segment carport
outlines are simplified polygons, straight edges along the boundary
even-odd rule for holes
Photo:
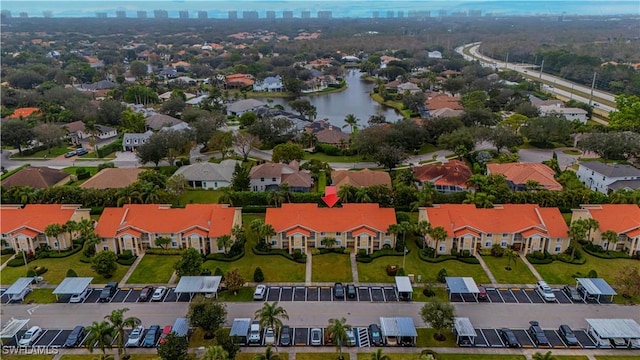
[[[477,335],[473,326],[470,321],[468,317],[454,317],[454,328],[456,335],[457,340],[457,344],[461,346],[473,346],[475,343],[475,339]]]
[[[189,330],[190,324],[188,319],[184,317],[181,317],[176,319],[172,328],[172,334],[173,332],[176,336],[187,337],[189,336]]]
[[[586,291],[583,292],[583,300],[586,300],[587,295],[591,295],[597,298],[597,301],[600,302],[600,297],[604,295],[605,296],[610,296],[610,300],[613,301],[613,296],[618,295],[615,291],[604,279],[598,278],[576,278],[578,288],[582,288]]]
[[[27,319],[19,319],[11,318],[11,320],[4,326],[0,332],[0,339],[9,338],[14,338],[16,345],[18,342],[17,333],[31,320]]]
[[[8,295],[10,301],[15,301],[19,300],[22,302],[27,294],[32,290],[30,286],[33,281],[33,277],[22,277],[17,280],[5,291],[5,295]]]
[[[53,292],[57,300],[59,295],[69,295],[71,296],[79,294],[83,292],[88,288],[92,281],[94,277],[66,277],[56,288]]]
[[[238,340],[238,343],[242,345],[246,345],[251,321],[251,318],[237,318],[233,320],[233,321],[229,335],[230,337],[236,336]]]
[[[588,324],[588,331],[592,329],[597,333],[600,338],[608,340],[611,339],[640,339],[640,326],[634,319],[585,319]]]
[[[477,301],[479,290],[473,278],[469,277],[446,277],[446,288],[449,293],[449,300],[451,300],[452,294],[460,294],[461,296],[464,294],[472,294]]]
[[[213,296],[217,297],[218,290],[221,280],[221,276],[182,276],[174,291],[177,294],[188,293],[192,299],[195,294],[203,294],[208,297]]]
[[[398,297],[402,300],[408,301],[412,299],[413,290],[409,276],[395,276],[396,287],[398,292]]]
[[[381,333],[388,345],[406,345],[415,346],[417,336],[417,332],[412,317],[380,317]]]

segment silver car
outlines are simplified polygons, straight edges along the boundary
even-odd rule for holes
[[[319,346],[322,345],[322,330],[319,328],[312,328],[310,333],[311,345],[315,346]]]
[[[127,347],[139,347],[143,339],[144,327],[142,326],[136,326],[129,335],[128,339],[125,345]]]

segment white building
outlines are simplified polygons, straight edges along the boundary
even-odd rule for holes
[[[561,107],[550,105],[544,105],[539,107],[541,117],[542,116],[561,116],[565,118],[570,121],[578,120],[578,121],[586,125],[588,112],[580,108],[569,108]]]
[[[253,85],[253,92],[281,92],[284,90],[284,86],[281,77],[278,75],[274,77],[267,77],[263,80],[256,81]]]
[[[580,162],[577,174],[578,179],[590,189],[606,194],[619,189],[627,189],[632,190],[640,188],[640,170],[629,165],[624,165],[616,164],[610,165],[596,161],[590,162]]]

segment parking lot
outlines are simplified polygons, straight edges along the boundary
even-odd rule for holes
[[[150,302],[150,300],[143,301],[139,299],[142,288],[125,288],[117,289],[117,291],[109,302],[112,303],[127,303]],[[161,302],[189,302],[189,294],[180,294],[179,296],[174,292],[175,288],[169,288],[165,294]],[[102,289],[95,288],[83,303],[97,303]],[[70,296],[60,296],[57,302],[60,303],[68,303],[70,299]]]
[[[506,346],[503,340],[499,334],[499,329],[475,329],[477,336],[476,335],[474,347],[484,347],[501,348]],[[570,348],[561,337],[556,330],[543,330],[551,346],[541,346],[538,348],[555,348],[559,349]],[[536,344],[529,334],[525,329],[512,329],[513,332],[522,348],[537,348]],[[574,333],[580,344],[579,348],[589,349],[596,348],[594,341],[587,334],[585,330],[581,330],[573,329]]]
[[[43,330],[43,332],[34,344],[35,347],[62,347],[73,330],[48,329],[50,330]],[[86,343],[90,333],[85,333],[85,335],[79,346],[82,347],[87,347]],[[16,342],[15,338],[11,338],[3,345],[10,346],[16,346]],[[22,330],[18,332],[17,337],[19,340],[27,330]],[[128,337],[132,329],[125,329],[125,342]],[[112,345],[116,345],[117,341],[117,337],[113,339]],[[148,329],[146,329],[143,334],[142,339],[145,336]]]
[[[298,327],[300,328],[291,328],[291,337],[293,346],[312,346],[311,341],[311,328]],[[356,343],[354,346],[363,347],[369,347],[369,335],[366,327],[353,327]],[[321,327],[321,345],[327,345],[329,346],[334,345],[326,343],[325,329]],[[260,346],[266,346],[264,341],[265,329],[263,329],[261,335]],[[279,335],[276,340],[279,345]],[[249,346],[259,346],[257,345],[246,345]]]
[[[332,286],[311,286],[287,287],[269,286],[265,295],[267,301],[342,301],[381,302],[398,302],[398,296],[394,286],[385,287],[357,287],[356,295],[353,299],[346,296],[342,298],[336,298],[334,295],[334,290]]]
[[[471,294],[452,294],[451,298],[451,302],[485,302],[483,301],[494,303],[519,303],[528,304],[535,303],[537,304],[546,302],[544,300],[535,289],[531,288],[486,288],[487,296],[487,300],[476,300],[475,296]],[[556,298],[556,302],[549,302],[549,303],[572,304],[570,303],[584,304],[584,301],[572,301],[561,289],[554,289],[553,292]]]

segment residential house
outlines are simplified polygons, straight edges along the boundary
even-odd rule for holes
[[[445,116],[451,117],[451,115],[459,113],[460,115],[464,109],[460,102],[460,98],[441,93],[429,93],[426,98],[425,105],[427,109],[427,113],[428,117]]]
[[[552,99],[544,100],[537,97],[533,95],[529,95],[529,99],[532,105],[539,109],[542,106],[550,106],[563,107],[564,103],[560,100]]]
[[[197,163],[181,167],[176,171],[174,175],[183,175],[186,179],[189,185],[194,188],[211,189],[217,189],[231,186],[235,165],[240,163],[237,160],[222,160],[219,164],[206,162]]]
[[[315,204],[291,204],[287,203],[278,208],[268,208],[266,213],[265,222],[273,227],[275,234],[268,240],[273,248],[284,249],[291,253],[298,249],[304,253],[311,249],[324,247],[323,240],[327,238],[336,238],[335,246],[348,248],[355,252],[362,250],[369,254],[386,246],[395,247],[395,236],[387,231],[390,225],[396,224],[395,210],[391,208],[380,208],[378,204],[369,203],[361,204],[343,204],[342,207],[322,208]]]
[[[350,134],[343,132],[339,127],[330,126],[327,128],[319,131],[315,133],[317,143],[325,144],[335,146],[343,149],[349,147]]]
[[[401,59],[392,56],[384,55],[380,57],[381,65],[380,64],[380,69],[385,69],[388,65],[389,62],[396,61],[401,61]]]
[[[551,105],[539,106],[540,116],[556,116],[563,117],[570,121],[578,121],[583,124],[586,124],[588,112],[583,109],[579,108],[567,107],[560,107]]]
[[[123,151],[137,152],[137,148],[145,144],[153,133],[150,129],[146,133],[124,133],[122,143]]]
[[[181,120],[167,115],[161,114],[155,114],[146,119],[146,129],[149,130],[157,131],[165,127],[171,127],[185,123]]]
[[[441,59],[443,58],[442,53],[439,51],[436,50],[432,51],[428,51],[427,54],[428,58]]]
[[[281,76],[277,75],[272,77],[267,77],[262,80],[255,81],[253,85],[253,92],[280,92],[284,91],[284,87]]]
[[[61,186],[67,184],[70,180],[70,174],[64,171],[47,167],[33,167],[29,166],[22,169],[1,181],[1,185],[6,188],[18,186],[25,186],[38,189],[44,189],[56,186]]]
[[[294,161],[289,164],[275,163],[266,163],[252,167],[250,171],[251,187],[252,191],[267,191],[278,190],[281,186],[286,184],[291,192],[307,192],[311,189],[313,182],[311,175],[308,171],[300,171],[298,162]]]
[[[266,107],[266,103],[255,99],[244,99],[226,105],[227,115],[241,116],[243,114],[247,112],[255,112],[258,108]]]
[[[457,160],[451,160],[443,164],[430,164],[414,167],[411,169],[415,178],[423,184],[427,182],[430,182],[434,184],[436,190],[443,193],[449,193],[467,191],[467,182],[472,174],[471,170],[469,168],[464,162]]]
[[[591,205],[581,205],[579,209],[572,210],[572,223],[579,219],[595,219],[598,223],[598,228],[591,231],[588,241],[591,241],[607,250],[624,251],[630,255],[640,254],[640,206],[633,204],[595,204]],[[612,231],[616,233],[617,237],[614,241],[610,241],[602,235],[607,231]]]
[[[493,208],[478,208],[473,204],[442,204],[427,208],[419,208],[419,220],[429,222],[433,228],[442,227],[446,230],[447,236],[445,240],[437,243],[429,234],[424,239],[430,247],[435,248],[438,254],[449,254],[453,248],[459,251],[469,250],[472,255],[476,255],[480,249],[490,249],[493,245],[497,244],[504,248],[509,247],[525,255],[534,251],[546,251],[552,254],[562,253],[569,245],[568,228],[558,208],[544,208],[534,204],[505,204],[497,205]]]
[[[612,164],[606,164],[595,161],[589,162],[580,162],[577,173],[578,179],[590,189],[606,194],[621,189],[634,190],[640,188],[640,170],[630,165]]]
[[[146,171],[140,168],[104,168],[80,185],[81,188],[90,188],[103,190],[106,189],[117,189],[129,186],[136,182],[138,179],[138,175]]]
[[[172,249],[196,248],[201,254],[220,253],[226,251],[218,245],[217,239],[225,234],[233,237],[232,228],[242,225],[241,209],[232,207],[225,204],[187,204],[185,208],[173,208],[169,205],[155,204],[130,204],[120,208],[105,208],[99,220],[95,232],[102,239],[96,246],[96,251],[110,250],[119,254],[127,250],[131,250],[135,256],[140,255],[148,248],[159,248],[155,240],[161,237],[170,238],[171,242],[164,247]]]
[[[553,169],[541,163],[506,163],[500,164],[496,163],[494,164],[487,164],[487,174],[498,174],[502,175],[506,178],[508,186],[513,190],[527,190],[527,184],[530,180],[539,184],[541,189],[556,191],[562,190],[562,185],[555,180],[555,173]]]
[[[102,80],[97,82],[86,84],[82,84],[74,85],[74,89],[75,88],[80,91],[95,92],[101,90],[109,90],[117,86],[118,84],[114,82],[107,80]]]
[[[91,132],[86,130],[86,124],[82,121],[75,121],[61,126],[67,130],[68,134],[71,139],[73,143],[78,144],[82,140],[91,138],[92,134]],[[95,138],[102,140],[107,139],[118,136],[117,129],[108,126],[96,124],[96,129]]]
[[[359,188],[364,187],[368,187],[376,185],[382,185],[391,188],[392,186],[391,178],[388,172],[382,171],[377,171],[366,169],[358,171],[340,170],[335,170],[331,172],[332,185],[336,187],[336,191],[339,191],[342,186],[349,185]]]
[[[45,228],[51,224],[63,225],[70,220],[78,222],[84,219],[90,220],[90,210],[81,208],[80,205],[62,204],[39,204],[19,205],[1,204],[0,209],[0,227],[2,240],[6,241],[4,248],[11,248],[17,251],[35,252],[37,248],[43,245],[47,245],[53,250],[65,250],[73,246],[71,234],[65,233],[52,237],[45,235]]]
[[[32,116],[36,116],[40,114],[40,109],[35,107],[26,107],[24,108],[19,108],[15,109],[11,115],[7,116],[7,119],[21,119],[26,118]]]
[[[165,67],[158,71],[157,74],[158,76],[163,78],[166,79],[171,79],[177,77],[179,73],[176,69],[177,68],[169,67]]]
[[[165,101],[171,99],[171,98],[174,93],[173,91],[168,91],[164,93],[159,95],[158,98],[163,101]],[[186,100],[189,100],[195,97],[196,97],[196,95],[191,93],[184,93]]]
[[[248,74],[237,73],[239,74],[232,74],[225,77],[225,87],[229,89],[238,89],[251,86],[255,83],[253,76]]]
[[[407,91],[411,94],[417,93],[422,91],[417,85],[411,82],[404,82],[406,83],[402,83],[397,86],[397,91],[399,94],[403,94],[407,92]]]
[[[458,117],[462,115],[464,111],[462,110],[456,110],[448,108],[440,108],[442,109],[437,109],[432,111],[428,111],[429,117],[435,118],[439,117],[448,118],[454,117]]]

